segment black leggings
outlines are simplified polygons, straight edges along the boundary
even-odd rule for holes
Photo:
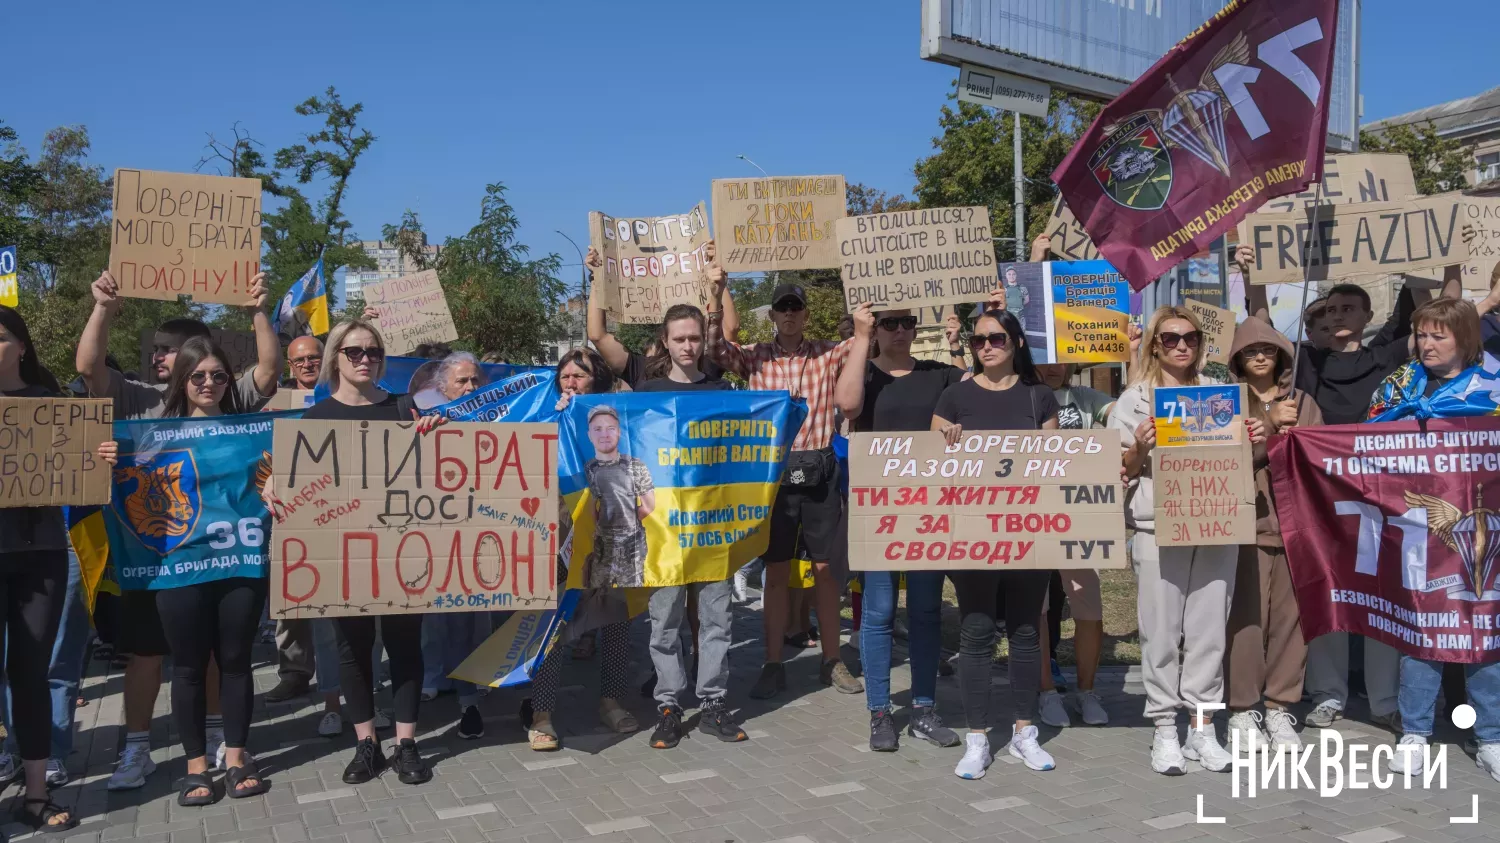
[[[1048,610],[1046,619],[1050,645],[1054,660],[1056,657],[1057,647],[1061,637],[1061,623],[1063,619],[1065,601],[1067,595],[1060,574],[1056,571],[1052,571],[1050,575],[1048,593]],[[1051,669],[1044,665],[1044,669]]]
[[[406,615],[384,615],[379,618],[381,637],[389,662],[396,723],[413,723],[417,722],[423,673],[421,642],[421,614]],[[339,617],[335,619],[340,659],[340,683],[351,721],[356,724],[369,722],[375,718],[373,653],[376,636],[376,617]]]
[[[1009,649],[1008,667],[1015,719],[1033,721],[1037,718],[1041,676],[1039,626],[1043,597],[1047,593],[1050,570],[978,571],[949,572],[957,593],[961,622],[959,679],[968,726],[972,730],[985,729],[989,726],[990,676],[993,659],[997,608],[1003,605]]]
[[[226,747],[244,749],[249,735],[254,696],[252,651],[268,591],[268,579],[236,577],[159,590],[155,594],[163,632],[172,655],[171,703],[173,719],[188,760],[205,756],[207,701],[205,678],[212,655],[220,672],[220,693]]]
[[[41,761],[49,758],[52,726],[49,664],[61,620],[69,559],[67,550],[0,553],[0,627],[0,652],[4,657],[4,678],[8,682],[12,709],[11,730],[16,739],[23,761]]]

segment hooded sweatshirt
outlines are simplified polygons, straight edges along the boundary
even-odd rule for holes
[[[1292,396],[1291,379],[1293,347],[1290,341],[1270,324],[1259,317],[1252,317],[1237,325],[1232,346],[1232,356],[1229,365],[1233,383],[1247,382],[1240,353],[1246,347],[1257,344],[1271,344],[1277,347],[1276,373],[1278,381],[1276,402]],[[1252,445],[1254,477],[1256,492],[1257,546],[1281,547],[1283,543],[1274,506],[1267,444]],[[1323,417],[1318,405],[1306,393],[1299,390],[1295,394],[1298,427],[1323,425]],[[1260,400],[1247,385],[1248,415],[1261,420],[1266,426],[1268,436],[1280,433],[1271,419],[1270,405]]]

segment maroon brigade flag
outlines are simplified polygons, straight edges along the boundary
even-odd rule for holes
[[[1414,657],[1445,662],[1482,663],[1500,658],[1500,580],[1500,420],[1493,416],[1301,428],[1271,439],[1270,454],[1274,499],[1301,615],[1301,631],[1308,641],[1331,631],[1349,631],[1380,641]]]
[[[1270,198],[1298,192],[1320,180],[1325,151],[1330,76],[1335,44],[1338,0],[1233,0],[1205,25],[1178,44],[1104,110],[1051,177],[1101,253],[1137,291],[1209,244]]]

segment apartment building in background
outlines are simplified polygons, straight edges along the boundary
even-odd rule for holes
[[[345,270],[343,294],[341,301],[346,301],[348,297],[361,295],[363,284],[389,280],[420,271],[414,262],[401,253],[394,242],[378,240],[374,241],[361,241],[355,244],[376,262],[375,269],[356,269],[350,268]],[[422,238],[422,251],[429,264],[436,260],[441,250],[440,246],[427,244],[425,234]]]
[[[1439,136],[1456,139],[1474,148],[1474,167],[1468,173],[1469,188],[1500,186],[1500,86],[1474,96],[1451,101],[1366,124],[1362,129],[1378,135],[1392,127],[1400,125],[1422,126],[1430,121]]]

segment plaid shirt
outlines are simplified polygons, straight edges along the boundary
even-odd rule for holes
[[[776,341],[743,346],[724,340],[716,324],[710,328],[711,349],[715,360],[722,366],[746,379],[750,390],[786,390],[795,398],[804,398],[808,404],[808,414],[792,445],[792,450],[816,450],[830,447],[835,429],[834,390],[853,341],[804,340],[794,353],[786,353]]]

